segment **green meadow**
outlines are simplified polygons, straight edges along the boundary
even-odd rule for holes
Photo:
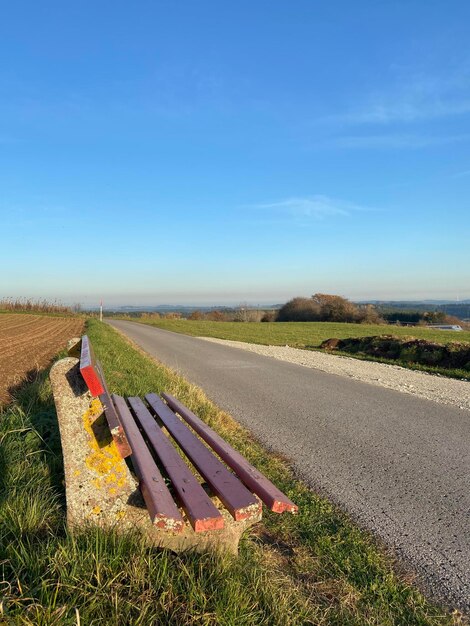
[[[267,345],[288,345],[292,347],[307,348],[317,348],[325,340],[331,338],[363,337],[367,336],[392,334],[400,336],[411,336],[437,342],[446,343],[454,341],[470,341],[470,331],[444,331],[421,327],[402,327],[391,325],[377,325],[327,322],[229,322],[195,321],[182,319],[174,320],[143,318],[127,318],[131,321],[136,321],[172,331],[195,336],[211,337]]]

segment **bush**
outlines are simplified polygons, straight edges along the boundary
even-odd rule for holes
[[[359,316],[359,311],[358,307],[346,299],[340,296],[317,293],[312,296],[312,301],[320,307],[321,315],[321,321],[340,322],[356,322]]]
[[[323,342],[320,347],[329,350],[337,350],[350,353],[367,355],[429,366],[437,366],[447,369],[466,369],[470,362],[470,343],[464,342],[452,342],[448,344],[442,344],[412,337],[400,337],[392,335],[383,335],[358,338],[336,339],[329,339]]]
[[[273,311],[269,311],[271,312],[266,312],[262,315],[261,322],[272,322],[276,320],[276,313]]]
[[[199,310],[195,310],[189,315],[188,319],[191,320],[196,320],[196,321],[204,319],[204,314]]]
[[[161,315],[157,312],[145,312],[140,315],[140,317],[143,319],[160,319],[161,317]]]
[[[373,305],[359,306],[340,296],[327,294],[316,293],[310,298],[297,297],[286,303],[279,311],[276,321],[317,321],[361,323],[383,323],[383,320],[378,313]]]
[[[288,302],[279,310],[276,321],[282,322],[295,321],[320,321],[321,317],[321,307],[311,299],[307,298],[297,297]]]
[[[358,312],[356,321],[366,324],[382,324],[386,322],[373,305],[368,304],[358,307]]]
[[[227,315],[223,312],[218,310],[214,310],[206,314],[206,319],[210,321],[227,321]]]

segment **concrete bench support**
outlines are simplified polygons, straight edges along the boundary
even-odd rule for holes
[[[70,357],[59,361],[52,367],[50,375],[60,430],[65,472],[67,511],[67,524],[73,526],[88,521],[107,526],[122,522],[129,500],[137,490],[137,486],[129,470],[109,432],[101,403],[98,398],[93,399],[80,373],[79,359]]]

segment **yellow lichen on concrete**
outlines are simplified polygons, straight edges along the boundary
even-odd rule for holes
[[[85,521],[105,527],[115,526],[118,519],[122,527],[134,524],[134,510],[127,502],[135,494],[137,486],[125,462],[121,457],[111,435],[101,402],[97,399],[93,400],[80,373],[78,358],[66,358],[56,363],[51,370],[51,380],[61,436],[66,487],[67,511],[67,526],[72,529],[78,527]],[[122,510],[127,514],[121,518],[117,516]],[[139,509],[139,520],[142,513]]]
[[[95,398],[91,402],[88,410],[83,414],[82,419],[84,427],[88,435],[88,443],[90,451],[85,460],[87,467],[92,470],[98,475],[94,482],[97,487],[101,487],[104,484],[113,484],[117,487],[122,487],[126,481],[126,476],[121,457],[116,445],[112,439],[101,448],[93,430],[93,425],[98,418],[103,414],[103,408],[99,399]]]

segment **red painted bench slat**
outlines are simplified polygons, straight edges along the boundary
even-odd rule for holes
[[[220,512],[215,506],[193,474],[188,466],[179,455],[175,448],[161,429],[141,399],[137,397],[131,397],[127,400],[139,425],[143,430],[167,473],[195,532],[219,529],[224,527],[224,520]]]
[[[101,403],[103,407],[105,415],[111,434],[120,454],[122,458],[126,458],[132,454],[132,450],[117,414],[110,396],[102,368],[101,363],[97,360],[96,366],[104,391],[99,397]]]
[[[121,423],[131,444],[133,451],[131,458],[135,471],[140,481],[139,485],[153,524],[162,529],[179,532],[183,530],[183,519],[165,483],[130,411],[122,397],[113,394],[112,398]]]
[[[232,515],[237,521],[250,518],[260,513],[261,505],[257,499],[213,454],[170,409],[156,394],[152,393],[145,396],[152,412],[156,414],[196,468]]]
[[[104,393],[104,389],[99,375],[96,369],[96,363],[90,341],[87,335],[83,335],[81,342],[80,371],[86,383],[89,390],[94,397],[96,397]]]
[[[287,511],[294,513],[298,512],[298,507],[267,478],[254,467],[238,452],[227,443],[213,430],[179,401],[169,394],[165,393],[161,395],[171,408],[181,416],[212,448],[236,473],[239,477],[271,510],[279,513]]]

